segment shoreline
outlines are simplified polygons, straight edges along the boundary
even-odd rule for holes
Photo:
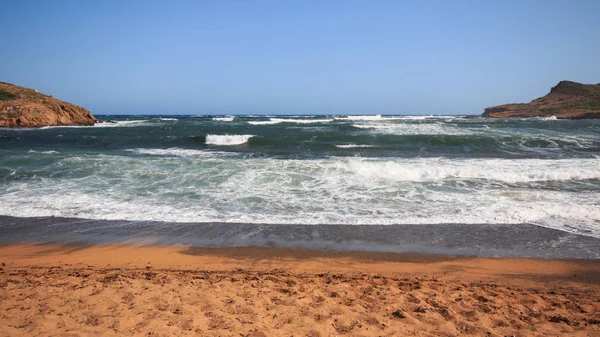
[[[558,259],[600,259],[600,238],[578,234],[530,224],[464,224],[380,225],[315,225],[232,223],[211,223],[105,220],[51,217],[22,218],[18,217],[0,216],[0,244],[17,244],[25,242],[40,242],[60,244],[84,244],[97,245],[114,244],[172,246],[176,245],[202,247],[276,247],[284,249],[293,249],[323,251],[353,251],[391,253],[425,254],[459,256]]]
[[[68,334],[99,335],[189,335],[220,336],[323,336],[338,335],[359,336],[402,335],[453,336],[464,335],[519,336],[556,335],[588,336],[600,335],[600,260],[551,260],[516,258],[493,258],[435,255],[312,250],[257,247],[202,248],[185,246],[168,246],[19,244],[0,246],[0,317],[7,327],[3,333],[12,336]]]
[[[266,247],[199,247],[179,245],[164,246],[121,244],[105,244],[99,245],[75,244],[27,243],[21,244],[0,245],[0,262],[11,268],[45,267],[68,266],[75,268],[93,267],[97,269],[116,268],[137,270],[146,269],[148,265],[155,269],[185,271],[207,270],[217,272],[224,272],[238,269],[262,272],[274,269],[290,270],[296,273],[333,273],[364,272],[390,276],[409,274],[475,281],[484,279],[491,280],[516,281],[526,279],[536,282],[560,285],[567,283],[582,283],[600,286],[600,259],[544,259],[520,257],[488,257],[433,254],[353,251],[343,251]]]

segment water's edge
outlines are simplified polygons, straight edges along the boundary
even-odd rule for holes
[[[150,221],[92,220],[69,218],[47,217],[27,218],[0,216],[0,244],[13,244],[30,242],[49,243],[123,244],[144,245],[179,245],[203,247],[228,247],[267,246],[320,250],[355,251],[434,254],[491,257],[524,257],[550,259],[600,259],[600,239],[527,224],[462,224],[400,225],[285,225],[230,223],[173,223]]]

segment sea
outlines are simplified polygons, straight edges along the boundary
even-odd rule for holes
[[[522,118],[498,119],[470,116],[344,116],[336,115],[300,116],[191,116],[121,115],[96,117],[106,121],[90,127],[47,127],[35,129],[0,129],[0,244],[35,242],[156,245],[188,245],[208,247],[252,246],[272,246],[292,248],[514,257],[600,259],[600,120],[559,120],[555,118]]]

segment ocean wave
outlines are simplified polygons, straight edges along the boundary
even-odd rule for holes
[[[226,116],[228,117],[213,117],[212,120],[215,121],[229,122],[233,121],[235,117],[231,116]]]
[[[267,121],[249,121],[246,123],[253,125],[268,125],[284,123],[309,124],[318,123],[326,123],[331,122],[335,119],[302,119],[280,118],[271,118]]]
[[[132,152],[138,154],[150,155],[159,156],[174,156],[179,157],[198,158],[196,157],[205,158],[224,157],[235,156],[235,153],[212,151],[201,150],[178,148],[174,147],[172,148],[163,149],[157,148],[144,148],[128,149],[125,151]]]
[[[54,150],[42,151],[38,151],[31,149],[27,152],[30,153],[47,154],[58,154],[59,152]]]
[[[340,148],[370,148],[375,147],[374,145],[358,144],[336,144],[335,147]]]
[[[420,124],[412,123],[387,123],[383,124],[379,123],[364,123],[362,124],[352,124],[352,126],[356,128],[369,130],[373,132],[397,135],[469,135],[478,134],[478,131],[467,129],[461,129],[441,123],[424,123]]]
[[[409,120],[407,121],[416,120],[439,119],[448,119],[459,118],[463,116],[438,115],[440,116],[426,115],[420,116],[393,116],[371,115],[360,115],[358,116],[343,116],[335,117],[336,120],[364,121],[382,121],[405,120]]]
[[[278,121],[267,120],[269,121],[248,121],[247,123],[251,125],[270,125],[282,123]]]
[[[455,119],[460,118],[464,118],[464,116],[460,115],[424,115],[422,116],[402,116],[386,117],[386,118],[394,120],[432,120],[430,119],[439,120],[444,120],[446,121]]]
[[[147,120],[129,120],[125,121],[106,121],[99,123],[94,124],[94,127],[123,127],[140,126],[144,124],[150,122]]]
[[[206,137],[206,144],[227,146],[234,145],[239,145],[249,142],[247,141],[251,138],[256,136],[252,135],[215,135],[208,134]]]
[[[89,128],[95,126],[96,126],[100,123],[97,123],[92,126],[93,125],[61,125],[49,126],[45,126],[38,128],[23,128],[19,130],[38,130],[53,129],[57,129],[76,128]]]
[[[0,196],[0,215],[26,217],[54,216],[104,220],[223,223],[248,223],[265,224],[342,225],[461,224],[518,224],[527,223],[593,237],[600,237],[600,229],[597,225],[600,213],[597,207],[582,207],[581,205],[592,206],[593,200],[582,198],[570,199],[565,203],[563,193],[549,192],[542,198],[531,192],[500,193],[474,192],[470,194],[428,192],[427,197],[437,200],[435,204],[422,205],[407,198],[395,195],[388,196],[387,200],[375,203],[368,197],[358,195],[347,195],[343,204],[333,202],[322,195],[322,188],[309,193],[312,199],[292,194],[285,182],[281,189],[271,184],[249,195],[239,196],[241,192],[252,192],[245,183],[238,187],[238,194],[227,192],[225,196],[191,201],[169,202],[169,194],[176,194],[177,190],[171,190],[166,193],[157,193],[156,197],[149,196],[132,198],[113,189],[103,192],[91,193],[80,190],[66,190],[60,186],[50,185],[44,194],[27,193],[19,186],[19,191]],[[242,203],[255,198],[259,203],[248,205]],[[416,190],[408,190],[411,195],[424,192]],[[255,211],[247,212],[248,206]],[[266,206],[269,202],[273,207]]]
[[[322,123],[326,123],[331,122],[334,120],[332,119],[289,119],[271,118],[272,121],[275,121],[281,123],[290,123],[305,124]]]
[[[158,120],[165,121],[178,121],[178,119],[176,118],[158,118]]]
[[[335,119],[340,120],[362,121],[376,121],[381,120],[384,118],[380,115],[362,115],[358,116],[345,116],[335,117]]]
[[[338,168],[371,179],[380,179],[396,181],[424,182],[433,181],[463,180],[497,182],[512,184],[521,183],[557,181],[570,181],[596,179],[600,179],[600,172],[597,168],[600,164],[600,159],[579,159],[575,161],[567,159],[560,160],[532,159],[511,160],[503,159],[481,159],[455,160],[436,158],[428,158],[426,159],[400,160],[383,161],[379,160],[367,160],[355,159],[345,162],[338,162]]]
[[[65,158],[56,164],[62,171],[61,177],[39,171],[33,179],[5,180],[5,193],[0,194],[0,214],[25,217],[38,216],[56,216],[94,219],[185,222],[296,224],[436,224],[441,223],[498,224],[529,223],[592,236],[600,237],[600,216],[598,184],[600,159],[557,160],[525,159],[481,159],[453,160],[441,158],[411,158],[387,160],[352,158],[331,158],[312,160],[285,160],[270,158],[245,158],[237,154],[222,158],[226,154],[190,149],[138,149],[130,149],[131,156],[81,156],[76,160]],[[135,154],[148,154],[156,156],[139,158]],[[572,186],[566,190],[560,186]],[[560,188],[551,188],[555,183]]]

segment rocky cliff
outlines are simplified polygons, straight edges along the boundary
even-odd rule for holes
[[[487,117],[549,117],[554,116],[560,119],[600,118],[600,84],[584,84],[568,81],[561,81],[555,87],[551,88],[550,93],[545,96],[535,99],[529,103],[511,104],[507,104],[486,108],[482,116]]]
[[[68,125],[93,125],[98,121],[89,111],[79,106],[56,99],[51,96],[40,93],[35,90],[6,83],[0,81],[0,127],[34,127]]]

